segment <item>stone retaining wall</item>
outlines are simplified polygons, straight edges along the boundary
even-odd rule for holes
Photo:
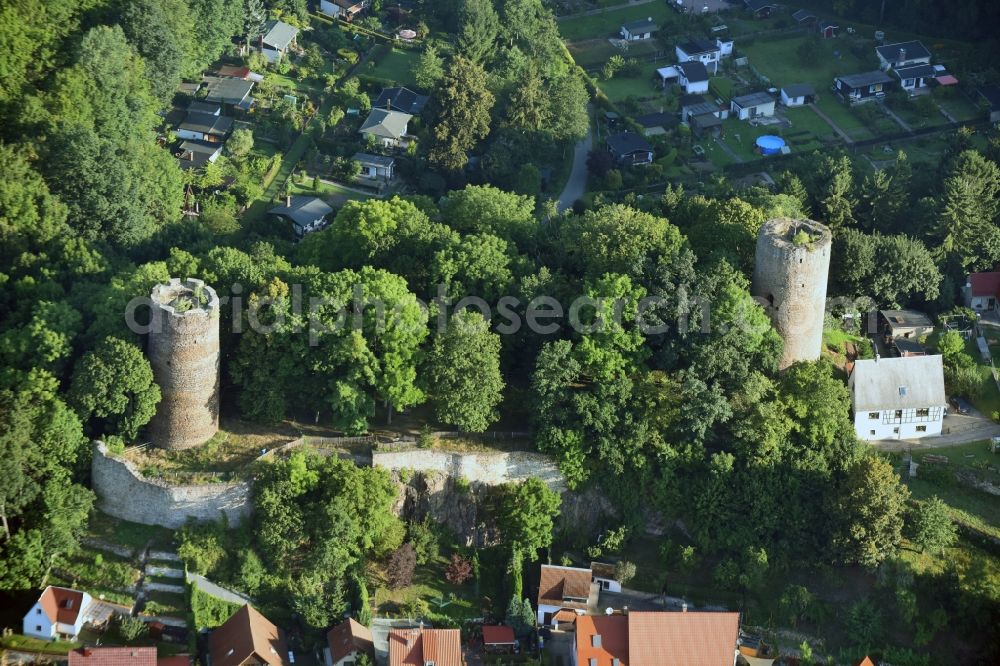
[[[492,485],[521,481],[531,477],[538,477],[552,489],[561,491],[565,489],[565,483],[556,463],[548,456],[534,452],[477,452],[463,453],[413,448],[409,450],[383,451],[372,451],[372,466],[385,468],[397,472],[404,469],[423,472],[439,472],[456,479],[463,478],[472,483]]]
[[[172,485],[158,479],[145,478],[132,463],[111,456],[103,442],[95,442],[92,464],[92,485],[98,497],[98,507],[104,512],[117,518],[143,524],[158,525],[175,529],[183,526],[189,517],[201,521],[216,520],[224,513],[232,526],[238,524],[251,514],[251,487],[244,481],[195,485]]]

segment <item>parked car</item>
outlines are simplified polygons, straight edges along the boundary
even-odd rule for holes
[[[972,408],[971,404],[964,399],[957,397],[953,397],[950,401],[950,403],[953,408],[955,413],[962,414],[969,414]]]

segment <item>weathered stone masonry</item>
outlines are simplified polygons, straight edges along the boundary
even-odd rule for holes
[[[199,280],[174,278],[167,284],[156,285],[151,294],[152,306],[151,330],[148,342],[148,356],[163,397],[149,426],[150,438],[155,446],[170,449],[185,449],[204,443],[217,432],[219,415],[219,300],[216,291]],[[178,297],[201,295],[206,302],[180,311],[176,306]]]
[[[95,442],[92,463],[92,485],[98,497],[98,506],[103,512],[120,519],[151,525],[159,525],[175,529],[183,526],[190,516],[200,521],[217,520],[224,513],[232,526],[238,524],[251,514],[251,488],[248,482],[217,483],[197,485],[172,485],[160,480],[145,478],[132,463],[111,456],[103,442]]]
[[[752,286],[752,293],[766,309],[775,327],[784,341],[784,350],[779,365],[782,369],[797,361],[818,359],[821,352],[827,284],[831,253],[831,234],[828,228],[814,221],[778,218],[769,221],[762,226],[758,236]],[[797,244],[792,240],[798,232],[806,232],[812,239],[808,242]]]

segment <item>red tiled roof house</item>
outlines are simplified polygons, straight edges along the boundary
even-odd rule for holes
[[[1000,272],[971,273],[964,288],[966,305],[971,308],[978,311],[991,311],[997,309],[998,299],[1000,299]]]
[[[659,612],[631,612],[627,615],[597,616],[585,616],[577,618],[573,666],[734,666],[737,659],[739,635],[739,614],[734,612]]]
[[[86,622],[86,609],[93,601],[88,593],[60,587],[48,586],[42,593],[37,601],[23,618],[23,633],[28,636],[50,640],[56,638],[75,639]]]
[[[388,666],[464,666],[460,638],[460,631],[456,629],[394,629],[388,633]]]
[[[537,602],[537,622],[541,625],[550,626],[554,625],[554,617],[562,610],[583,611],[596,608],[599,587],[594,583],[591,570],[564,566],[542,565]]]
[[[245,605],[237,611],[224,623],[212,632],[208,640],[208,649],[211,666],[290,666],[290,660],[284,633],[251,606]]]
[[[368,654],[374,664],[374,646],[371,630],[352,619],[349,619],[333,627],[327,634],[327,646],[324,650],[324,659],[326,666],[355,666],[361,654]]]

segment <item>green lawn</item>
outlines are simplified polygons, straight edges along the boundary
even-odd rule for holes
[[[623,77],[619,75],[609,80],[601,80],[598,85],[612,102],[619,102],[629,97],[645,98],[666,96],[663,90],[655,82],[654,77],[657,67],[657,63],[644,63],[641,67],[639,74],[633,77]]]
[[[618,35],[620,27],[623,23],[650,17],[663,29],[671,30],[679,20],[679,16],[663,2],[656,2],[648,4],[628,7],[600,14],[589,16],[580,16],[559,20],[559,29],[564,40],[571,41],[602,37],[614,37]]]
[[[88,536],[107,542],[126,546],[135,549],[143,548],[147,542],[152,542],[153,548],[160,549],[172,549],[174,531],[158,526],[151,526],[120,520],[98,511],[93,513],[88,524]]]
[[[791,122],[792,126],[786,133],[797,133],[800,131],[805,131],[817,137],[822,138],[837,136],[839,141],[839,135],[837,135],[827,122],[820,117],[812,108],[806,107],[791,108],[784,109],[783,113]]]
[[[158,591],[147,593],[145,605],[143,612],[146,615],[171,616],[184,618],[190,610],[183,594],[176,594]]]
[[[434,562],[416,567],[412,585],[396,590],[391,590],[384,586],[377,587],[374,599],[374,607],[379,615],[401,616],[403,606],[416,599],[427,601],[431,614],[444,615],[458,621],[482,615],[479,603],[475,597],[473,584],[470,580],[460,586],[453,585],[444,578],[444,569],[447,559],[440,555]]]
[[[79,647],[83,644],[79,642],[57,641],[58,640],[48,641],[22,635],[15,634],[0,637],[0,647],[15,650],[23,650],[58,655],[66,655],[71,650]]]
[[[750,64],[770,79],[771,84],[777,87],[797,83],[810,83],[816,88],[819,98],[817,105],[843,130],[856,140],[868,138],[872,135],[858,118],[829,90],[836,76],[876,69],[874,53],[869,59],[862,60],[852,55],[845,40],[827,40],[820,43],[821,53],[816,66],[806,66],[802,64],[796,50],[808,38],[796,37],[790,39],[768,40],[758,40],[748,46],[737,44],[738,50],[749,57]],[[840,56],[833,55],[836,50]]]
[[[631,43],[625,51],[618,48],[604,37],[579,41],[568,42],[566,46],[576,63],[585,68],[596,68],[602,66],[612,55],[621,55],[625,57],[639,57],[654,53],[663,47],[654,40],[647,40]]]
[[[979,441],[959,446],[924,449],[914,452],[914,460],[920,464],[924,456],[930,454],[947,457],[950,462],[947,466],[922,463],[917,472],[918,477],[909,481],[910,490],[914,498],[922,500],[936,494],[951,507],[953,519],[1000,538],[1000,498],[953,480],[953,473],[963,471],[1000,485],[1000,473],[987,470],[986,467],[1000,468],[1000,454],[990,453],[988,441]]]
[[[409,50],[393,49],[379,59],[376,63],[368,62],[358,72],[363,77],[370,77],[393,82],[411,88],[416,86],[416,82],[413,76],[412,68],[418,57],[418,52]]]
[[[943,108],[949,112],[958,122],[981,119],[982,114],[976,105],[967,99],[964,95],[958,94],[952,97],[935,97],[935,101]],[[940,121],[944,121],[943,117]]]

